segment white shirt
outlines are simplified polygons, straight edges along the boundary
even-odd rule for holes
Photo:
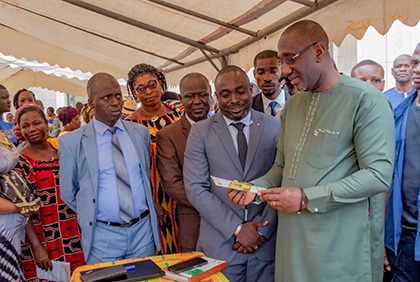
[[[269,107],[270,102],[275,101],[276,103],[276,109],[275,107],[276,113],[277,113],[281,111],[284,108],[286,100],[285,99],[285,93],[283,89],[281,89],[281,91],[279,95],[273,100],[268,99],[265,95],[261,93],[264,111],[267,114],[271,115],[271,110],[270,105]]]
[[[238,149],[237,138],[238,130],[232,125],[239,122],[241,122],[244,124],[243,131],[244,134],[247,142],[249,144],[250,125],[252,124],[251,115],[251,111],[249,111],[249,113],[242,119],[238,121],[235,121],[230,119],[223,115],[223,119],[224,118],[227,125],[234,144],[235,150],[236,148],[236,153],[238,153]]]

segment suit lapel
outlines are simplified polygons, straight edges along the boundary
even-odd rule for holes
[[[143,142],[143,138],[138,134],[138,132],[133,125],[131,121],[122,121],[122,122],[125,127],[128,134],[129,135],[138,156],[139,162],[140,164],[145,163],[146,160],[144,159],[146,154],[143,152],[141,152],[139,148],[142,148],[142,146],[136,145],[136,143],[139,144],[138,142]],[[146,156],[149,157],[151,156]]]
[[[213,128],[215,132],[218,136],[222,145],[224,146],[225,150],[231,159],[239,173],[243,176],[243,169],[238,156],[235,149],[232,138],[226,123],[221,113],[218,113],[215,117],[214,119]]]
[[[254,158],[261,139],[263,130],[263,122],[261,118],[261,116],[259,116],[257,112],[251,110],[251,118],[253,122],[250,126],[249,138],[248,143],[248,149],[246,162],[244,171],[244,175],[245,177],[250,168]]]
[[[183,115],[182,116],[180,120],[181,130],[183,134],[187,139],[188,136],[190,131],[191,125],[185,116],[185,114]]]
[[[82,142],[83,150],[85,153],[89,171],[92,179],[95,196],[97,195],[99,177],[98,174],[98,155],[96,139],[96,133],[94,127],[93,122],[91,122],[85,126],[85,130],[82,138]]]
[[[255,102],[254,106],[255,105],[254,109],[261,112],[265,112],[263,111],[265,110],[263,105],[262,96],[263,94],[260,92],[255,98]]]

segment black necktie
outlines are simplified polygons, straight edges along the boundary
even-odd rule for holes
[[[243,132],[243,127],[246,125],[240,122],[232,125],[238,130],[237,136],[238,154],[242,167],[243,168],[245,168],[245,165],[247,153],[247,143],[246,138]]]
[[[129,179],[128,172],[121,146],[117,137],[116,131],[117,127],[112,127],[108,129],[112,134],[112,148],[114,160],[114,164],[117,182],[117,186],[119,199],[120,211],[120,216],[123,221],[129,222],[133,218],[134,214],[134,205],[133,201],[132,192]]]

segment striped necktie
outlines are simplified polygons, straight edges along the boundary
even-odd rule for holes
[[[116,133],[117,127],[112,127],[108,129],[112,134],[112,149],[114,160],[114,164],[116,176],[118,193],[119,198],[120,212],[120,216],[123,221],[129,222],[133,218],[134,214],[134,206],[132,193],[129,178],[127,167],[125,162],[124,155],[122,150]]]

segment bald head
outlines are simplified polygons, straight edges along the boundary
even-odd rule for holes
[[[382,66],[378,63],[372,60],[363,60],[354,66],[351,72],[351,77],[368,82],[382,92],[384,89],[385,84],[384,77],[384,70]]]
[[[382,66],[378,63],[375,61],[368,59],[361,61],[354,66],[351,71],[351,76],[355,78],[356,76],[356,72],[363,67],[368,66],[372,66],[378,69],[378,73],[381,79],[385,78],[384,77],[384,70]]]
[[[191,79],[197,80],[201,80],[203,82],[207,85],[208,85],[208,91],[210,91],[210,87],[208,79],[202,74],[200,73],[188,73],[188,74],[184,76],[181,80],[179,85],[181,94],[185,92],[185,88],[189,86],[187,85]]]
[[[393,66],[391,69],[391,73],[395,79],[396,86],[395,87],[398,92],[407,92],[411,90],[412,85],[411,81],[412,79],[411,56],[407,54],[402,54],[398,56],[397,56],[393,62]]]
[[[281,36],[293,34],[296,35],[297,43],[301,45],[305,45],[314,42],[320,42],[327,46],[329,42],[328,36],[325,31],[320,24],[314,21],[308,20],[303,20],[295,23],[288,27]]]
[[[411,58],[411,63],[413,78],[412,76],[412,81],[414,85],[414,87],[418,90],[420,90],[420,42],[416,47]],[[420,95],[418,95],[417,98],[418,101],[420,96]]]
[[[92,99],[95,93],[96,88],[97,84],[101,81],[105,79],[115,80],[115,81],[118,85],[118,82],[115,77],[107,73],[98,73],[94,75],[88,80],[86,88],[87,88],[87,93],[89,98]]]
[[[393,63],[394,67],[398,61],[402,60],[406,60],[410,61],[411,60],[411,56],[407,54],[402,54],[398,56],[394,59]]]
[[[291,83],[297,90],[301,91],[322,92],[326,91],[335,85],[339,79],[340,75],[333,65],[329,54],[328,47],[329,40],[327,35],[321,25],[316,22],[308,20],[304,20],[295,23],[286,29],[279,39],[278,46],[278,55],[281,66],[282,74],[287,76]]]

